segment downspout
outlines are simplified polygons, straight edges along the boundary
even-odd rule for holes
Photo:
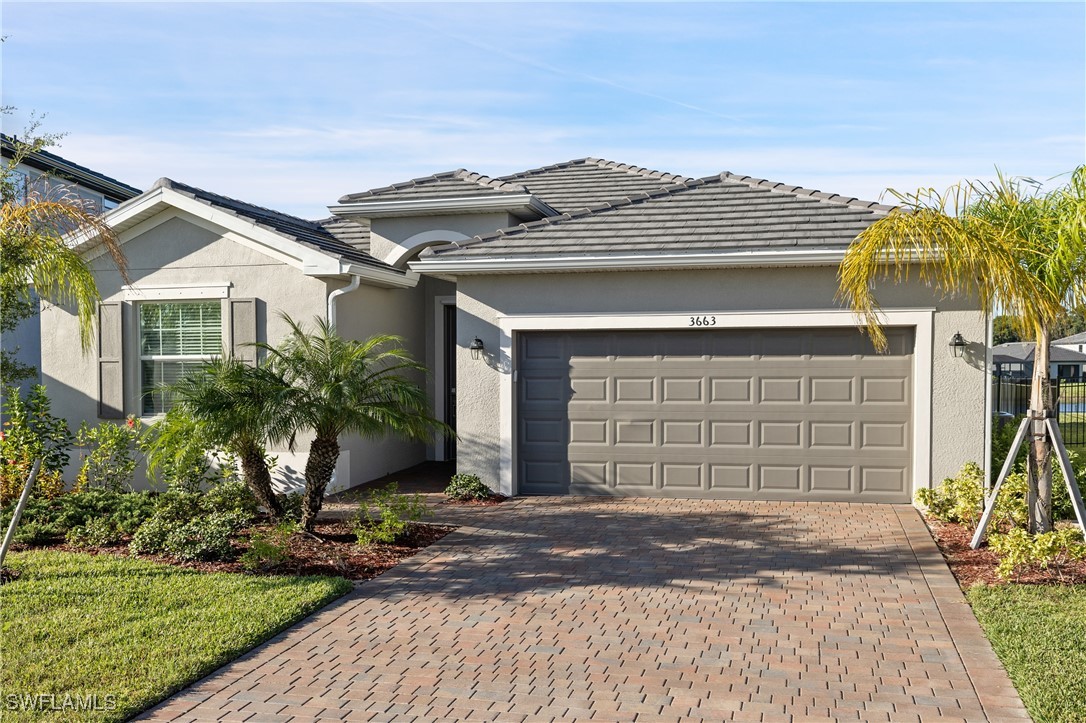
[[[327,304],[327,319],[330,326],[336,327],[336,304],[338,297],[356,290],[360,287],[361,280],[360,276],[352,275],[349,284],[342,288],[334,290],[329,293]]]

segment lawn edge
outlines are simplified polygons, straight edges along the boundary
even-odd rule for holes
[[[127,712],[123,720],[128,721],[140,719],[172,701],[189,702],[190,698],[186,693],[223,669],[236,664],[248,657],[263,646],[275,643],[278,638],[285,638],[295,626],[327,610],[351,595],[357,590],[358,582],[339,576],[315,576],[298,576],[298,577],[321,578],[346,582],[348,586],[343,592],[332,596],[307,613],[284,622],[265,637],[234,656],[220,662],[197,677],[170,689],[148,701],[147,704],[138,709]],[[187,711],[209,696],[191,697],[192,705],[184,709]],[[236,575],[245,573],[218,572],[202,574]]]
[[[920,512],[911,505],[894,505],[896,515],[942,619],[950,635],[987,718],[994,721],[1032,720],[1020,696],[982,628],[961,588],[946,562]]]

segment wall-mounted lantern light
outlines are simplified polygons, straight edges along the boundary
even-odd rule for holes
[[[949,344],[953,355],[956,358],[960,358],[963,356],[968,343],[960,333],[955,333],[952,338]]]
[[[479,359],[484,348],[484,344],[480,338],[475,337],[468,346],[473,360],[477,360]]]

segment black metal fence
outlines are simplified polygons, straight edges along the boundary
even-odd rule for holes
[[[1052,379],[1057,402],[1057,418],[1064,441],[1069,446],[1086,446],[1086,376],[1079,377]],[[992,380],[993,388],[993,407],[996,414],[1003,418],[1012,418],[1026,414],[1029,409],[1031,389],[1031,380],[1027,378],[1000,376],[994,376]]]

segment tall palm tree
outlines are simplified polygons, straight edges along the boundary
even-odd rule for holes
[[[223,357],[211,361],[166,389],[174,404],[166,418],[156,425],[148,462],[154,467],[169,462],[168,455],[191,435],[194,421],[205,442],[227,450],[238,457],[244,480],[258,501],[274,520],[282,516],[283,509],[272,488],[270,471],[266,461],[266,442],[286,439],[292,431],[289,411],[293,389],[268,366],[253,367],[233,357]]]
[[[911,274],[942,293],[964,295],[978,300],[986,313],[997,309],[1013,318],[1024,338],[1036,340],[1030,407],[1034,433],[1029,456],[1030,502],[1030,530],[1037,533],[1051,529],[1052,447],[1043,421],[1055,413],[1049,367],[1052,329],[1066,309],[1086,306],[1086,166],[1080,166],[1065,185],[1044,194],[1032,180],[999,176],[995,182],[963,182],[940,194],[929,188],[910,195],[889,190],[901,205],[863,231],[850,246],[839,269],[839,295],[864,321],[877,347],[884,348],[887,341],[880,321],[874,283],[887,279],[902,281]]]
[[[412,378],[424,370],[402,346],[402,338],[389,335],[376,335],[364,341],[343,339],[326,320],[318,318],[312,334],[284,313],[291,332],[278,347],[261,345],[268,353],[271,366],[298,391],[289,407],[296,426],[313,434],[305,470],[306,487],[301,522],[305,530],[312,531],[340,454],[339,435],[353,433],[369,438],[381,438],[388,434],[421,441],[430,440],[435,431],[449,431],[445,425],[430,416],[428,399],[422,387]]]

